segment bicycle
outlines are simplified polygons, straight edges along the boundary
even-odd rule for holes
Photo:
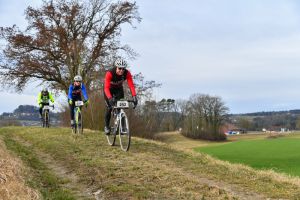
[[[73,133],[78,134],[83,134],[83,119],[82,115],[81,108],[84,104],[84,102],[82,101],[75,101],[74,114],[74,119],[75,123],[73,128],[72,129]]]
[[[49,113],[50,109],[51,106],[54,110],[54,105],[45,105],[43,106],[43,110],[42,117],[43,115],[42,123],[42,127],[44,127],[49,128],[50,126],[50,117]]]
[[[107,135],[106,136],[109,145],[114,146],[115,144],[117,133],[119,136],[120,146],[123,151],[128,151],[130,146],[131,140],[131,135],[129,129],[129,124],[127,116],[124,110],[129,108],[129,102],[134,102],[131,100],[119,100],[113,108],[112,111],[112,118],[110,127],[111,131],[111,133]]]

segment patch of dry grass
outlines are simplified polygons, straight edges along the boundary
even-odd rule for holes
[[[35,190],[27,186],[23,177],[25,170],[21,160],[10,154],[5,147],[5,146],[1,140],[0,141],[0,156],[1,154],[0,163],[0,199],[7,200],[11,199],[18,200],[16,199],[23,200],[29,199],[31,200],[40,199],[40,194]]]
[[[29,128],[25,129],[17,128],[8,128],[0,130],[0,132],[9,132],[13,138],[22,138],[17,142],[23,142],[30,143],[35,152],[39,151],[52,157],[54,162],[64,166],[79,178],[80,182],[92,188],[94,192],[101,191],[100,193],[108,199],[203,199],[253,199],[284,198],[291,199],[299,197],[300,191],[299,179],[293,178],[270,171],[258,171],[246,166],[233,164],[215,159],[204,154],[193,152],[192,148],[201,145],[208,145],[207,142],[191,140],[185,140],[179,134],[173,133],[168,133],[161,136],[163,142],[151,141],[143,139],[133,138],[130,151],[125,153],[118,146],[112,147],[108,145],[103,133],[95,132],[88,132],[83,136],[75,138],[71,134],[69,129],[47,129]],[[168,140],[169,144],[164,143]]]
[[[268,139],[274,139],[282,137],[283,137],[287,136],[281,133],[275,132],[273,133],[268,133],[266,137]]]

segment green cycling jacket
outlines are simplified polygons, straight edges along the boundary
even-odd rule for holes
[[[47,92],[47,95],[42,95],[42,93],[41,91],[38,95],[38,101],[37,99],[38,103],[38,104],[45,103],[49,103],[49,99],[52,103],[54,103],[54,99],[51,93],[49,92]]]

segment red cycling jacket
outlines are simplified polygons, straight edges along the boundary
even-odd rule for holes
[[[120,88],[123,86],[123,82],[126,80],[131,92],[132,96],[136,96],[135,85],[134,87],[132,76],[130,72],[126,69],[124,71],[123,75],[117,75],[116,72],[116,67],[115,67],[110,70],[106,72],[104,83],[104,90],[105,94],[108,99],[112,98],[112,96],[110,90],[112,88]]]

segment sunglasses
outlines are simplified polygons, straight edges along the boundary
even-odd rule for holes
[[[125,68],[117,68],[120,70],[125,70]]]

